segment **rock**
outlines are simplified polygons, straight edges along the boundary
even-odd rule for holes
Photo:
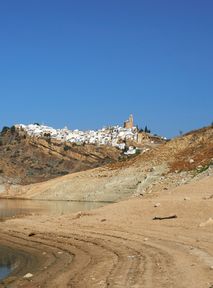
[[[76,217],[77,219],[81,217],[83,215],[82,211],[80,211],[76,213]]]
[[[203,200],[206,200],[213,199],[213,193],[212,195],[203,197]]]
[[[184,199],[185,201],[190,200],[190,197],[184,197]]]
[[[198,226],[202,227],[209,226],[209,225],[213,225],[213,219],[211,218],[210,218],[205,222],[202,223]]]
[[[157,203],[153,205],[155,206],[153,207],[158,207],[162,204],[159,203]]]
[[[86,212],[80,211],[76,213],[74,217],[74,219],[78,219],[84,216],[89,216],[90,214]]]
[[[30,232],[28,236],[31,237],[37,235],[33,232],[31,232],[31,234]]]
[[[105,222],[106,221],[105,217],[104,219],[101,219],[101,222]]]
[[[148,238],[144,238],[144,241],[148,241]]]
[[[34,274],[28,273],[24,275],[23,278],[28,279],[34,276],[32,275]]]
[[[190,159],[189,162],[190,164],[194,163],[194,159]]]
[[[137,256],[134,255],[130,255],[126,257],[129,259],[133,259]]]

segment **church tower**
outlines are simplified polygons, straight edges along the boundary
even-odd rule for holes
[[[124,128],[129,129],[133,128],[134,127],[134,123],[133,116],[131,113],[128,120],[124,122]]]

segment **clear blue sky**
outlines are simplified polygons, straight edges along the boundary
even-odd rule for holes
[[[141,127],[147,126],[155,133],[170,137],[178,134],[180,130],[184,132],[210,124],[213,120],[213,0],[99,0],[7,0],[0,3],[0,127],[17,123],[44,123],[58,128],[66,125],[71,129],[96,129],[108,124],[121,124],[132,112],[136,123]]]

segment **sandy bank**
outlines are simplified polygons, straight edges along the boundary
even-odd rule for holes
[[[88,212],[77,213],[59,217],[41,216],[31,216],[20,219],[15,219],[0,223],[0,229],[1,241],[14,248],[19,247],[23,252],[32,255],[33,259],[29,261],[30,266],[26,267],[17,274],[6,287],[125,287],[170,287],[209,288],[213,283],[213,225],[211,220],[213,211],[213,177],[209,176],[195,183],[187,184],[171,190],[163,190],[159,192],[114,204]],[[156,221],[152,218],[156,216],[166,216],[176,214],[176,219]],[[22,277],[27,273],[32,273],[33,277],[27,280]],[[35,234],[29,238],[31,232]]]

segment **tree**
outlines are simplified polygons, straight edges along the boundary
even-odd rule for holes
[[[49,133],[44,133],[44,138],[47,142],[48,143],[50,144],[51,142],[51,134]]]
[[[65,144],[64,147],[64,151],[67,151],[71,149],[71,147]]]
[[[15,126],[13,125],[10,129],[11,133],[14,134],[16,130]]]
[[[148,129],[146,125],[144,131],[146,133],[150,133],[152,131]]]
[[[1,132],[1,134],[6,134],[7,132],[8,130],[9,132],[10,128],[6,126],[4,126]]]

